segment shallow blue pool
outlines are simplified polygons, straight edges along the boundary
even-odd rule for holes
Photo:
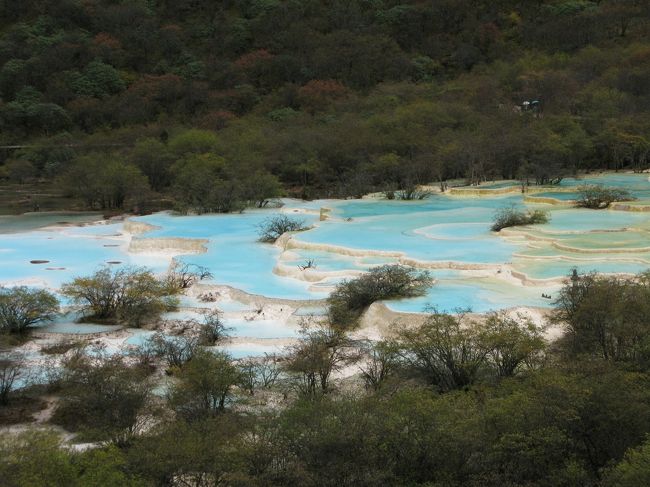
[[[228,285],[256,295],[300,300],[325,298],[333,286],[344,278],[341,271],[362,271],[372,266],[398,262],[400,256],[421,261],[500,266],[513,261],[517,270],[538,278],[564,277],[576,262],[558,260],[568,251],[553,246],[551,240],[594,253],[607,244],[625,250],[641,248],[643,233],[635,233],[636,240],[623,233],[602,236],[593,230],[650,229],[650,214],[638,212],[596,211],[544,205],[550,212],[551,222],[517,232],[495,234],[489,230],[496,211],[510,205],[537,209],[539,205],[524,205],[522,194],[496,195],[468,198],[435,194],[425,200],[412,202],[364,199],[339,201],[325,200],[306,202],[286,200],[284,209],[252,210],[239,214],[191,216],[175,216],[169,213],[159,213],[134,219],[159,227],[138,238],[175,237],[208,239],[207,253],[180,256],[180,260],[209,267],[215,283]],[[107,262],[147,266],[160,273],[166,270],[169,260],[154,254],[131,254],[126,251],[127,242],[121,236],[122,224],[70,227],[60,231],[39,230],[0,235],[0,284],[27,283],[55,288],[76,276],[89,274]],[[470,307],[478,311],[521,304],[543,306],[547,303],[540,298],[542,290],[451,275],[444,276],[437,271],[440,281],[426,297],[390,304],[397,309],[417,310],[427,303],[446,309]],[[313,229],[294,235],[289,254],[284,248],[258,242],[258,227],[263,220],[282,212],[300,218]],[[599,183],[628,189],[636,195],[650,195],[650,182],[646,174],[608,174],[575,179],[565,178],[559,186],[566,187]],[[238,321],[233,323],[237,336],[284,338],[295,336],[295,331],[271,323]],[[581,263],[579,269],[594,269],[605,272],[636,272],[645,268],[643,263],[610,261],[605,256],[587,264]],[[335,272],[317,283],[299,279],[298,266],[311,259],[316,263],[316,271]],[[250,307],[230,300],[207,304],[183,297],[184,306],[215,306],[227,312],[242,312]],[[547,246],[546,260],[522,259],[514,257],[541,243]],[[275,271],[278,263],[297,272],[293,277],[280,275]],[[574,193],[555,192],[550,188],[544,195],[567,199],[574,198]],[[329,208],[327,221],[319,221],[320,208]],[[512,183],[500,182],[479,187],[503,187]],[[350,248],[356,255],[343,255]],[[394,255],[375,255],[384,251]],[[37,260],[47,260],[38,264],[29,263]]]

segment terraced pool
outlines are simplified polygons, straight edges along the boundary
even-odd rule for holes
[[[470,307],[477,311],[522,306],[549,306],[541,294],[551,294],[571,269],[633,273],[647,269],[650,258],[650,213],[583,209],[523,202],[523,195],[516,193],[466,198],[437,194],[423,201],[406,202],[371,199],[338,201],[328,200],[305,202],[286,199],[284,209],[257,210],[231,215],[175,216],[166,212],[132,219],[153,226],[151,231],[136,237],[142,239],[171,238],[206,239],[205,252],[181,255],[176,258],[210,268],[214,282],[263,297],[296,300],[324,299],[335,283],[376,265],[399,262],[431,269],[437,282],[425,297],[388,303],[393,310],[420,311],[427,303],[446,310]],[[130,237],[121,223],[43,228],[33,223],[34,216],[25,216],[27,223],[0,219],[0,283],[7,285],[25,283],[55,289],[74,276],[88,274],[102,265],[143,265],[161,273],[169,266],[171,255],[163,248],[137,253],[129,252]],[[550,210],[552,220],[547,224],[494,234],[489,229],[495,210],[509,205]],[[312,228],[274,246],[257,242],[257,228],[265,218],[282,213],[297,216]],[[601,184],[629,189],[638,197],[650,197],[650,182],[646,174],[612,174],[563,180],[559,186],[565,189],[582,184]],[[235,322],[236,329],[252,336],[293,336],[275,322],[252,327],[243,322]],[[228,299],[220,304],[223,312],[246,312],[252,306]],[[550,191],[546,194],[569,200],[575,193]],[[510,181],[487,185],[494,188],[508,188]],[[303,271],[300,266],[311,260],[315,267]],[[185,303],[202,306],[196,299],[187,297]],[[319,221],[323,207],[328,219]],[[529,278],[528,286],[521,285],[524,278]]]

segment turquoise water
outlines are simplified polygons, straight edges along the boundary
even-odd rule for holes
[[[309,316],[325,316],[328,311],[326,307],[322,306],[304,306],[299,308],[294,312],[294,316],[308,317]]]
[[[325,298],[347,271],[362,271],[378,265],[399,262],[399,256],[372,255],[375,251],[392,252],[408,258],[432,262],[451,262],[500,266],[506,264],[534,279],[551,279],[567,276],[575,266],[580,272],[637,273],[650,268],[650,213],[600,210],[596,211],[549,205],[524,204],[522,194],[468,197],[433,195],[425,201],[409,202],[373,200],[324,200],[308,202],[285,200],[285,207],[230,215],[181,216],[161,213],[135,219],[161,227],[140,237],[184,237],[209,239],[205,254],[185,255],[179,259],[208,267],[214,275],[213,282],[264,296],[300,300]],[[161,274],[167,269],[170,259],[154,255],[128,253],[121,223],[67,227],[55,230],[43,227],[60,221],[85,222],[94,215],[45,215],[0,217],[0,285],[23,283],[55,289],[76,276],[88,275],[109,261],[146,266]],[[552,301],[541,297],[542,293],[556,298],[560,285],[521,286],[515,281],[489,277],[474,277],[460,270],[431,270],[436,282],[423,297],[385,302],[393,311],[420,312],[433,307],[446,312],[469,309],[477,313],[519,306],[552,307]],[[284,352],[277,340],[299,338],[299,329],[281,319],[250,313],[254,307],[224,296],[209,304],[184,295],[181,300],[182,307],[218,309],[226,313],[224,322],[237,342],[218,347],[237,359]],[[283,248],[257,242],[257,227],[263,219],[286,212],[315,227],[292,237],[298,246],[318,245],[320,249],[291,248],[285,254]],[[489,230],[495,210],[510,205],[529,209],[542,208],[550,211],[551,222],[496,234]],[[610,174],[562,181],[562,188],[593,183],[626,188],[639,198],[650,198],[648,175]],[[75,322],[79,316],[70,313],[38,329],[68,336],[119,330],[116,326]],[[315,283],[276,274],[274,269],[278,263],[291,269],[311,259],[315,260],[317,272],[335,272]],[[142,345],[153,335],[153,331],[129,329],[130,335],[124,342],[113,340],[105,353],[125,353],[129,347]],[[292,321],[311,315],[323,316],[324,306],[297,304]],[[203,319],[200,312],[188,309],[164,315],[163,319]],[[564,200],[575,198],[575,194],[549,190],[536,196],[549,196]],[[32,373],[38,382],[46,376],[43,368],[33,367]],[[331,209],[327,221],[317,221],[322,207]],[[352,256],[337,252],[337,246],[358,251]],[[504,187],[509,183],[498,183],[479,187]],[[30,383],[26,377],[16,387]],[[243,319],[243,314],[254,316],[254,320]],[[48,260],[34,265],[31,260]]]
[[[265,219],[278,213],[273,211],[252,211],[245,214],[193,216],[173,216],[167,213],[162,213],[136,219],[162,228],[146,233],[146,237],[168,237],[205,238],[210,240],[205,254],[182,256],[182,260],[191,263],[208,267],[212,270],[215,282],[227,284],[253,294],[259,294],[271,297],[301,299],[312,298],[314,293],[308,291],[308,283],[275,275],[273,270],[281,252],[276,246],[258,243],[258,225]],[[296,217],[304,220],[306,225],[312,224],[318,218],[313,215],[300,215]]]
[[[558,200],[565,201],[569,202],[575,200],[579,197],[579,194],[574,192],[545,192],[541,193],[535,193],[530,196],[534,197],[553,198]]]
[[[449,223],[437,224],[417,230],[417,232],[429,238],[435,239],[454,240],[471,240],[488,238],[491,236],[490,227],[484,222],[479,223]]]
[[[80,313],[71,312],[58,315],[54,320],[40,324],[34,327],[34,330],[40,332],[68,334],[87,334],[108,332],[120,330],[121,326],[92,323],[78,323],[81,317]]]
[[[276,345],[272,345],[252,343],[240,343],[236,344],[230,344],[222,346],[214,347],[217,350],[223,351],[229,354],[234,359],[240,359],[252,357],[260,357],[266,355],[280,355],[284,353],[284,347]]]
[[[576,178],[566,178],[561,181],[560,186],[567,186],[596,185],[601,184],[605,186],[621,188],[629,191],[634,196],[638,198],[646,198],[650,197],[650,183],[648,174],[608,173],[609,174],[587,176]]]
[[[646,227],[650,221],[650,215],[641,213],[600,210],[594,210],[576,209],[573,208],[569,209],[562,209],[552,210],[551,214],[551,221],[546,224],[533,226],[535,229],[553,232],[587,232],[595,230],[614,230],[632,227]]]
[[[424,261],[498,265],[512,262],[516,269],[537,278],[563,277],[576,265],[580,269],[607,272],[639,272],[648,266],[633,260],[647,257],[648,233],[611,230],[650,229],[650,215],[644,213],[587,210],[561,207],[550,207],[551,221],[547,224],[517,230],[517,236],[500,235],[490,232],[493,215],[498,208],[511,205],[532,208],[541,206],[524,204],[521,194],[467,198],[433,195],[425,201],[408,202],[379,200],[311,201],[284,200],[284,209],[255,210],[233,215],[178,216],[162,213],[134,219],[160,227],[140,237],[183,237],[209,239],[206,253],[179,257],[184,261],[209,267],[213,274],[213,282],[228,285],[258,295],[299,300],[324,298],[341,277],[329,277],[315,283],[276,274],[274,269],[278,263],[290,268],[314,259],[319,272],[362,271],[376,265],[398,262],[398,256]],[[125,250],[127,243],[120,235],[121,223],[67,228],[55,231],[34,229],[53,216],[23,216],[10,224],[0,219],[0,285],[26,282],[55,289],[75,276],[88,274],[109,261],[150,267],[157,272],[165,272],[168,259],[142,254],[130,254]],[[529,288],[435,271],[438,282],[425,297],[390,304],[398,309],[414,310],[428,303],[446,309],[470,307],[478,311],[521,304],[544,306],[547,302],[540,299],[542,288]],[[292,214],[315,227],[292,237],[298,246],[318,245],[322,249],[292,248],[283,256],[283,248],[257,242],[257,227],[263,220],[282,212]],[[650,195],[648,176],[627,173],[562,180],[561,187],[598,183],[630,189],[636,195]],[[233,321],[236,336],[283,338],[295,336],[295,331],[272,320],[248,322]],[[250,306],[227,299],[208,304],[184,297],[183,306],[218,308],[228,313],[249,310]],[[545,195],[571,199],[575,194],[550,190]],[[318,222],[318,214],[322,207],[330,208],[329,220]],[[356,250],[359,255],[343,255],[336,250],[341,247]],[[578,250],[557,249],[549,240]],[[480,187],[503,187],[511,183],[501,182]],[[372,252],[391,252],[395,256],[377,256]],[[609,255],[597,251],[605,248],[617,250]],[[20,233],[1,233],[11,227]],[[40,264],[31,264],[31,260],[48,260]],[[580,262],[584,256],[594,260]],[[580,249],[592,251],[581,255]]]
[[[291,249],[291,254],[292,258],[283,258],[281,264],[286,267],[293,267],[298,270],[302,270],[300,266],[305,266],[308,261],[312,261],[314,266],[310,269],[320,272],[353,271],[362,271],[367,270],[371,267],[395,262],[395,259],[380,257],[372,258],[368,258],[344,255],[334,252],[330,252],[317,250],[295,249]]]
[[[515,269],[519,270],[526,273],[530,277],[538,279],[547,279],[570,275],[573,268],[577,268],[580,273],[594,272],[607,273],[623,273],[636,274],[644,271],[650,268],[648,264],[635,263],[631,262],[599,262],[559,261],[532,261],[515,260],[514,265]]]
[[[333,211],[332,216],[351,219],[366,217],[407,216],[411,218],[421,213],[426,213],[430,216],[453,217],[453,213],[439,215],[433,212],[444,212],[459,210],[461,220],[447,220],[448,223],[479,221],[483,220],[486,214],[490,218],[494,209],[514,203],[521,202],[521,195],[497,195],[484,198],[477,198],[467,199],[455,197],[451,198],[444,195],[433,195],[424,201],[393,201],[369,199],[359,200],[332,201],[328,202]],[[471,211],[480,209],[489,210],[482,215],[478,214],[472,219]]]
[[[516,186],[520,185],[519,181],[513,180],[508,180],[510,181],[505,181],[493,183],[483,183],[475,188],[482,189],[497,189],[509,187]]]
[[[155,333],[155,332],[147,330],[137,329],[131,329],[127,330],[131,333],[131,336],[125,340],[125,344],[130,346],[139,347],[143,346]]]
[[[244,343],[231,343],[223,346],[211,347],[213,349],[227,352],[232,358],[237,359],[261,356],[265,354],[277,354],[282,353],[283,349],[279,346],[274,344]],[[137,347],[142,346],[156,333],[152,331],[136,329],[128,329],[133,334],[125,341],[125,345]]]
[[[121,329],[121,326],[86,323],[62,322],[56,322],[36,328],[36,331],[50,333],[73,334],[88,334],[108,332],[116,331]]]
[[[297,240],[310,243],[331,245],[361,250],[398,252],[419,260],[432,261],[449,261],[479,263],[498,263],[507,261],[514,250],[514,245],[490,233],[489,229],[495,209],[517,201],[516,197],[479,200],[469,200],[449,199],[444,196],[436,196],[425,202],[411,203],[374,201],[362,202],[346,202],[335,207],[336,214],[353,218],[349,221],[327,220],[312,230],[295,236]],[[462,229],[459,234],[454,233],[454,229]]]
[[[0,234],[8,233],[25,232],[53,225],[89,223],[101,218],[101,213],[86,213],[52,212],[37,212],[35,213],[28,213],[20,215],[0,215]]]
[[[136,265],[143,265],[160,271],[165,269],[166,265],[156,258],[128,254],[124,249],[123,242],[116,238],[122,227],[121,222],[109,225],[100,225],[84,227],[73,227],[60,231],[33,231],[21,233],[0,234],[0,284],[10,284],[14,281],[33,280],[55,288],[77,276],[90,274],[102,265],[112,262]],[[31,261],[48,261],[43,263],[31,263]]]
[[[226,326],[230,328],[229,335],[235,337],[273,338],[296,338],[299,334],[298,329],[288,325],[279,320],[266,319],[250,321],[243,319],[224,319]]]
[[[289,338],[297,336],[298,330],[279,320],[271,319],[267,319],[263,312],[255,316],[255,320],[248,320],[244,318],[221,318],[227,328],[229,328],[228,335],[235,337],[277,338]],[[163,314],[162,319],[167,320],[195,320],[201,323],[204,317],[203,313],[196,311],[177,311]]]
[[[294,267],[299,270],[301,266],[305,266],[310,259],[314,265],[313,269],[317,271],[363,270],[367,269],[370,266],[362,264],[357,258],[329,252],[313,250],[292,249],[292,253],[296,254],[295,258],[282,260],[284,266]]]
[[[218,299],[213,302],[204,302],[195,297],[191,296],[181,295],[179,298],[179,306],[184,307],[205,308],[216,309],[223,312],[236,312],[253,311],[253,305],[248,305],[238,301],[230,299]]]
[[[460,273],[448,270],[446,274],[433,272],[433,276],[437,279],[436,285],[430,289],[427,295],[415,298],[389,301],[385,303],[390,309],[403,312],[421,312],[429,308],[434,308],[442,312],[453,312],[457,310],[469,310],[480,313],[518,306],[550,307],[552,301],[541,297],[541,293],[554,296],[560,288],[556,285],[529,287],[518,286],[491,278],[481,278],[463,279]]]

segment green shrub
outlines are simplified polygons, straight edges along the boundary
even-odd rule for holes
[[[507,207],[497,210],[493,220],[492,231],[498,232],[504,228],[518,226],[547,223],[549,220],[548,212],[542,210],[524,211],[518,209],[514,207]]]
[[[292,218],[284,215],[272,217],[263,220],[258,226],[259,242],[273,243],[284,233],[292,231],[302,231],[306,229],[304,220]]]
[[[0,332],[19,333],[24,333],[30,327],[42,322],[51,320],[58,311],[59,305],[57,298],[50,291],[29,288],[25,286],[10,288],[0,288]]]
[[[209,313],[205,314],[201,323],[198,323],[199,333],[199,341],[201,345],[212,346],[222,342],[230,336],[228,334],[231,328],[226,326],[221,316],[221,313],[215,310]]]
[[[220,351],[213,352],[205,349],[198,349],[192,359],[176,370],[177,381],[171,386],[169,394],[169,403],[173,410],[181,417],[189,421],[206,418],[224,412],[227,401],[232,394],[233,387],[239,383],[241,378],[239,371],[232,362],[229,355]]]
[[[65,340],[64,340],[44,346],[41,350],[41,353],[47,355],[65,355],[68,351],[82,347],[82,342]]]
[[[610,204],[614,202],[625,201],[631,201],[635,199],[627,190],[618,188],[606,188],[600,185],[592,185],[590,186],[584,186],[580,188],[580,194],[576,203],[576,207],[580,207],[592,209],[603,209],[609,207]]]
[[[201,341],[201,337],[184,336],[169,336],[165,335],[161,332],[157,332],[147,340],[141,348],[139,352],[141,356],[150,356],[157,357],[163,360],[168,367],[181,367],[192,359],[198,349]]]
[[[97,319],[129,324],[131,326],[140,326],[145,320],[157,317],[160,313],[174,309],[177,304],[177,299],[172,296],[179,290],[168,285],[166,280],[159,279],[149,270],[142,268],[123,267],[114,270],[108,267],[104,267],[88,277],[77,277],[70,283],[64,284],[61,289],[62,294],[81,307],[85,314]]]
[[[337,326],[349,326],[355,323],[366,308],[375,301],[394,298],[419,296],[425,294],[426,290],[433,284],[433,280],[427,271],[421,272],[409,267],[398,265],[386,265],[369,270],[369,272],[357,278],[341,282],[331,294],[328,300],[331,323]]]
[[[63,360],[61,376],[58,382],[60,399],[58,406],[54,413],[53,422],[73,431],[79,431],[85,439],[91,440],[110,439],[118,443],[125,443],[140,431],[142,414],[149,399],[152,385],[147,378],[148,371],[136,365],[130,365],[125,357],[118,355],[109,356],[99,349],[90,354],[81,349]]]

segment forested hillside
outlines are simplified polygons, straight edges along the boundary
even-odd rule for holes
[[[330,0],[129,1],[89,0],[3,0],[0,4],[0,141],[5,148],[0,151],[0,176],[18,184],[45,178],[87,207],[128,209],[160,194],[181,208],[226,212],[282,194],[306,197],[358,195],[376,189],[402,188],[421,183],[461,177],[476,182],[489,178],[525,178],[544,183],[575,171],[596,168],[646,168],[650,144],[650,3],[646,0],[468,0],[404,1]]]

